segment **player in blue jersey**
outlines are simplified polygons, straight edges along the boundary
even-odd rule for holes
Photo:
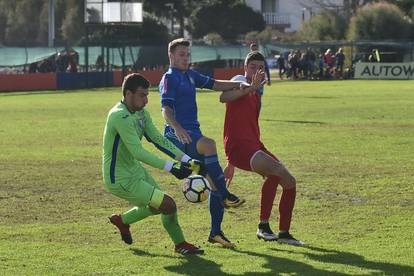
[[[225,247],[231,248],[236,247],[224,235],[221,229],[221,225],[224,213],[224,207],[237,207],[244,203],[244,200],[239,198],[227,190],[222,169],[218,161],[216,145],[214,140],[203,135],[197,117],[196,88],[203,88],[221,91],[225,91],[249,85],[239,81],[216,80],[210,77],[201,74],[196,71],[189,69],[190,55],[190,43],[187,39],[180,38],[169,43],[168,52],[170,63],[170,68],[164,75],[160,83],[159,88],[161,95],[162,113],[166,123],[164,135],[178,147],[192,158],[204,161],[208,172],[208,176],[213,189],[209,198],[209,206],[211,217],[211,229],[209,237],[209,242],[222,244]]]

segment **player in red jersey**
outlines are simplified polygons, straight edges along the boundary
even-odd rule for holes
[[[252,85],[249,87],[225,92],[220,94],[220,101],[226,104],[226,111],[224,129],[224,145],[228,163],[224,171],[225,176],[229,184],[234,176],[234,167],[249,171],[256,172],[265,178],[261,194],[261,201],[260,222],[258,226],[257,237],[266,241],[277,240],[278,242],[302,246],[302,242],[294,238],[289,232],[294,204],[296,195],[296,180],[289,171],[264,145],[260,140],[260,130],[258,121],[260,106],[260,97],[259,90],[263,88],[263,73],[265,60],[262,54],[258,52],[250,52],[245,59],[245,76],[237,75],[231,80],[246,81]],[[276,190],[279,183],[283,189],[279,205],[279,231],[278,235],[274,234],[269,225],[269,220],[273,204],[276,194]]]

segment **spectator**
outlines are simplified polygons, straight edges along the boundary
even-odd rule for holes
[[[299,63],[301,54],[299,50],[295,51],[292,51],[290,55],[289,56],[288,62],[290,67],[290,72],[291,70],[290,76],[292,76],[292,79],[297,79],[298,77]]]
[[[334,65],[334,57],[333,57],[331,49],[327,49],[327,50],[324,55],[324,63],[326,64],[327,68],[326,67],[325,77],[330,78],[331,78],[332,74],[332,70]]]
[[[300,67],[303,74],[304,79],[308,79],[309,78],[310,64],[310,58],[309,53],[308,51],[304,51],[306,52],[302,53],[300,60]]]
[[[319,80],[325,79],[324,78],[324,67],[325,69],[324,55],[320,54],[319,57]]]
[[[102,55],[98,55],[98,56],[95,63],[96,69],[98,71],[104,71],[104,67],[105,65],[104,60]]]
[[[76,53],[72,52],[71,54],[70,52],[69,59],[69,64],[67,70],[68,71],[72,73],[76,73],[78,72],[77,63],[77,57]]]
[[[335,55],[336,63],[336,73],[338,77],[342,78],[343,76],[343,68],[345,59],[345,55],[343,53],[342,47],[341,49],[340,47]]]
[[[373,49],[371,53],[368,58],[368,62],[379,62],[379,53],[377,49]]]
[[[65,52],[63,53],[59,52],[56,57],[56,61],[57,72],[65,72],[68,67],[69,60],[68,56]]]
[[[314,52],[309,48],[308,47],[309,64],[309,68],[311,77],[313,77],[315,69],[316,58],[317,58]]]
[[[283,79],[283,74],[285,74],[286,73],[285,60],[282,54],[277,58],[277,63],[279,71],[279,75],[280,79]]]
[[[35,62],[34,62],[29,65],[29,69],[28,72],[31,73],[36,73],[38,70],[38,64]]]

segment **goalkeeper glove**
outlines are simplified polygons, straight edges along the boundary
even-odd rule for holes
[[[187,178],[187,177],[191,175],[192,171],[191,166],[189,163],[185,162],[175,162],[170,170],[170,173],[174,175],[176,178],[181,179]]]
[[[207,169],[204,163],[196,159],[191,159],[187,162],[190,164],[191,168],[191,169],[195,174],[202,175],[204,178],[207,174]]]

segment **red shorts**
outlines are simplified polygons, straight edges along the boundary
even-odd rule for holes
[[[230,147],[225,149],[227,159],[229,163],[238,168],[248,171],[252,171],[251,166],[251,160],[257,151],[262,151],[266,153],[275,159],[279,161],[279,159],[273,154],[267,150],[263,144],[259,145],[248,143],[241,143],[236,145],[238,147]]]

